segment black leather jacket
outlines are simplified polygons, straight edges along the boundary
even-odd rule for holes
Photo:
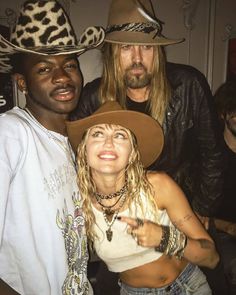
[[[171,100],[167,109],[165,118],[162,126],[164,131],[165,141],[163,152],[157,161],[149,168],[153,170],[162,170],[171,175],[184,191],[194,210],[203,216],[214,216],[222,197],[223,167],[223,160],[221,148],[221,133],[217,125],[217,118],[213,103],[213,98],[205,76],[193,67],[179,64],[167,63],[167,75],[173,91]],[[75,120],[79,118],[83,118],[93,113],[99,106],[99,102],[97,92],[99,87],[100,79],[98,78],[85,86],[77,108],[71,116],[71,120]]]

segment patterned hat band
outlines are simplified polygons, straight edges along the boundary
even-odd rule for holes
[[[155,36],[154,34],[153,39],[157,36],[161,36],[162,27],[160,23],[153,23],[149,22],[151,23],[127,23],[119,25],[111,25],[106,28],[106,34],[114,32],[120,32],[118,31],[129,32],[140,32],[148,34],[155,32]]]

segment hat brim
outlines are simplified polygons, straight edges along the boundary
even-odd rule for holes
[[[10,57],[15,54],[20,53],[27,53],[43,55],[56,55],[75,54],[79,55],[87,50],[95,48],[102,44],[104,40],[105,33],[103,29],[96,28],[97,34],[94,38],[91,38],[90,42],[81,42],[76,45],[59,45],[41,46],[29,48],[23,48],[16,45],[12,43],[6,39],[0,34],[0,72],[5,73],[11,73],[12,67],[10,61]],[[95,27],[90,27],[86,29],[85,33],[89,30],[94,31]]]
[[[168,45],[177,44],[182,42],[185,40],[184,38],[180,39],[170,39],[163,36],[155,36],[155,37],[145,33],[139,32],[120,32],[116,31],[116,32],[107,33],[105,37],[104,41],[110,43],[124,44],[137,45]]]
[[[138,149],[140,153],[142,162],[145,168],[149,166],[157,159],[161,152],[163,147],[164,139],[162,129],[158,122],[149,116],[145,114],[133,111],[123,110],[118,111],[112,111],[98,114],[75,121],[68,121],[66,122],[68,137],[70,141],[72,147],[75,152],[77,151],[77,148],[82,139],[84,132],[89,128],[95,125],[102,124],[112,124],[119,125],[123,127],[128,129],[134,133],[137,139]]]

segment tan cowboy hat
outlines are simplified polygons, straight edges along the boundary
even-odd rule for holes
[[[99,109],[90,116],[79,120],[66,122],[68,137],[74,151],[76,152],[79,144],[82,140],[83,135],[86,130],[91,127],[95,125],[102,124],[112,124],[119,125],[128,129],[136,136],[138,145],[138,149],[140,153],[142,162],[145,168],[149,166],[157,159],[161,152],[163,147],[164,139],[162,129],[158,122],[151,117],[145,114],[138,112],[126,110],[122,109],[118,102],[114,101],[108,101],[102,105]]]
[[[105,34],[104,30],[100,27],[90,27],[86,29],[80,38],[79,42],[77,42],[76,36],[66,13],[61,5],[56,0],[27,0],[22,6],[15,26],[10,37],[10,41],[7,40],[0,34],[0,72],[6,73],[11,72],[12,68],[10,61],[10,56],[17,53],[31,53],[43,55],[52,55],[73,54],[71,53],[80,54],[86,50],[94,48],[98,46],[103,42]]]
[[[183,39],[169,39],[162,35],[162,22],[158,19],[156,17],[150,0],[112,0],[109,12],[108,22],[107,26],[106,31],[105,41],[111,43],[129,44],[144,45],[166,45],[179,43],[185,40]]]

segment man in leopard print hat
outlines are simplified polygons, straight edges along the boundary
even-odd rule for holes
[[[103,42],[104,34],[103,29],[98,27],[91,27],[84,31],[78,43],[67,15],[59,3],[55,1],[30,0],[25,2],[22,7],[15,27],[12,32],[10,42],[0,35],[0,72],[11,73],[16,82],[18,88],[25,96],[27,105],[23,108],[15,107],[0,116],[0,294],[49,295],[71,294],[78,295],[92,295],[93,291],[87,277],[87,266],[88,258],[87,243],[83,213],[81,209],[82,201],[77,187],[75,158],[67,137],[65,123],[69,114],[77,105],[82,86],[82,77],[77,56],[87,50],[94,48]]]
[[[6,73],[11,71],[12,67],[9,63],[11,56],[16,53],[32,53],[46,55],[59,55],[72,53],[81,54],[86,50],[94,48],[101,44],[104,38],[104,30],[100,27],[88,27],[81,36],[78,43],[77,39],[68,17],[63,9],[57,1],[33,1],[26,1],[22,7],[16,24],[10,37],[10,41],[7,40],[0,34],[0,72]]]

